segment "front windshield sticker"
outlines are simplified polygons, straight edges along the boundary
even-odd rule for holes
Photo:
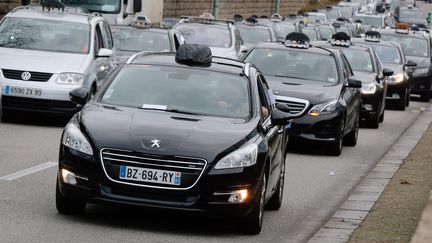
[[[147,109],[162,110],[166,110],[167,108],[167,106],[163,105],[157,105],[147,104],[143,104],[142,107],[143,109]]]

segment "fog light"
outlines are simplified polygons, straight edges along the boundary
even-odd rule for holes
[[[64,182],[68,184],[75,185],[77,184],[76,178],[74,173],[69,171],[65,169],[62,169],[61,172],[62,177],[63,181]]]
[[[248,191],[245,189],[243,190],[233,191],[230,196],[228,200],[228,202],[233,203],[242,203],[247,199],[248,195]]]
[[[372,111],[373,109],[373,105],[368,104],[364,104],[363,107],[364,109],[368,111]]]

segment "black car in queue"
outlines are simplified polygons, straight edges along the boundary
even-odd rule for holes
[[[286,104],[290,107],[291,113],[300,117],[293,119],[286,127],[291,140],[298,138],[322,142],[327,146],[327,153],[334,155],[340,155],[344,141],[347,146],[355,146],[357,141],[361,104],[361,81],[355,80],[350,66],[344,54],[338,50],[324,48],[310,45],[308,37],[302,33],[294,33],[287,35],[285,43],[263,43],[256,46],[244,60],[254,64],[265,74],[271,88],[274,92],[277,103]]]
[[[407,60],[416,63],[416,66],[412,68],[412,75],[410,84],[411,94],[420,95],[420,101],[429,102],[431,95],[432,68],[431,65],[431,49],[430,38],[425,37],[426,32],[420,31],[412,31],[408,29],[410,27],[406,24],[397,24],[395,29],[383,29],[380,31],[382,40],[395,42],[400,44]]]
[[[315,45],[333,49],[334,48],[341,50],[347,59],[354,73],[355,78],[362,81],[362,90],[361,88],[362,98],[361,119],[365,121],[368,126],[374,128],[378,128],[381,121],[383,123],[385,111],[385,104],[387,89],[387,78],[393,74],[392,69],[384,68],[376,56],[372,48],[364,45],[351,43],[351,38],[343,32],[337,32],[329,42],[320,42],[312,43]]]
[[[386,100],[386,106],[394,107],[399,110],[405,110],[405,108],[409,106],[410,98],[410,81],[412,74],[411,68],[417,65],[412,61],[407,61],[402,49],[398,43],[385,41],[380,39],[381,35],[376,32],[366,32],[366,35],[364,39],[352,39],[352,42],[357,44],[366,45],[372,47],[376,55],[383,65],[393,71],[393,75],[387,78],[387,82],[388,86]]]
[[[244,44],[249,51],[254,45],[260,42],[277,42],[277,36],[273,28],[268,26],[258,24],[258,21],[252,17],[240,22],[235,22],[235,25],[239,31],[242,38]]]
[[[87,203],[110,203],[199,212],[220,216],[242,218],[237,225],[248,233],[257,234],[261,229],[264,207],[276,210],[281,206],[284,182],[286,136],[285,127],[290,116],[286,105],[279,105],[285,112],[275,107],[271,92],[262,74],[252,65],[229,59],[212,57],[209,47],[184,44],[180,47],[176,54],[150,54],[140,53],[131,57],[114,70],[99,91],[66,126],[61,139],[56,196],[57,210],[63,214],[74,214],[83,213]],[[71,100],[79,104],[86,104],[88,90],[78,89],[70,92]]]

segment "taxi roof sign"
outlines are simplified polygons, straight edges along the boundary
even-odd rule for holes
[[[397,23],[395,28],[395,32],[399,34],[408,34],[409,32],[409,26],[410,28],[409,24],[405,23]]]
[[[62,10],[63,13],[65,9],[65,4],[60,0],[41,0],[42,11],[43,10],[44,12],[46,7],[47,8],[49,12],[52,9],[57,8],[58,10]]]
[[[370,42],[380,42],[381,34],[377,31],[367,31],[365,34],[365,41]]]
[[[340,46],[349,47],[351,44],[351,38],[347,33],[343,32],[337,32],[337,33],[333,35],[329,41],[331,45],[336,46]]]
[[[293,32],[289,34],[286,37],[284,45],[287,47],[293,48],[308,49],[310,46],[310,40],[308,36],[303,33],[297,32]]]

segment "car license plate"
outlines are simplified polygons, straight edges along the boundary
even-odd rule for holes
[[[170,171],[151,169],[120,165],[120,179],[136,181],[144,182],[161,184],[176,185],[181,185],[181,172]]]
[[[7,85],[6,87],[5,85],[5,93],[6,95],[10,95],[29,96],[41,96],[42,92],[42,90],[40,89],[28,88],[20,87],[16,87]]]

